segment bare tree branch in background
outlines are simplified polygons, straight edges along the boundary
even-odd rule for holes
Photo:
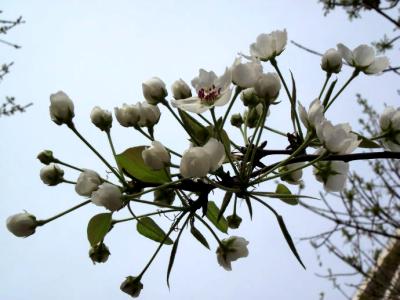
[[[15,97],[7,96],[5,98],[5,102],[0,105],[0,116],[10,116],[17,112],[25,112],[27,108],[34,103],[29,103],[25,105],[20,105],[15,102]],[[0,19],[0,35],[5,35],[11,30],[17,26],[21,24],[25,23],[21,16],[14,20]],[[15,63],[11,62],[9,63],[2,63],[0,70],[0,83],[3,81],[5,76],[10,73],[10,68]],[[18,49],[22,47],[3,38],[0,38],[0,44]],[[0,9],[0,14],[3,13]]]

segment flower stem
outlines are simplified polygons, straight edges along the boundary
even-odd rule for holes
[[[322,88],[318,97],[318,99],[322,99],[321,98],[324,92],[326,87],[329,80],[332,75],[332,73],[327,73],[326,76],[326,78]]]
[[[180,211],[176,209],[170,209],[168,210],[161,210],[154,212],[141,215],[134,217],[127,218],[118,220],[114,220],[113,219],[112,224],[115,224],[129,221],[138,219],[143,217],[147,217],[155,215],[159,215],[168,213],[173,212]]]
[[[63,165],[70,168],[80,172],[83,172],[84,170],[75,166],[71,165],[61,161],[60,160],[55,158],[54,161],[54,163],[59,163],[57,164]]]
[[[117,156],[113,143],[110,132],[110,130],[106,130],[107,137],[113,154],[116,164],[117,164],[121,179],[124,186],[127,186],[127,184],[124,177],[123,172],[119,165],[118,164],[117,160]]]
[[[89,203],[91,203],[91,200],[87,200],[69,209],[54,216],[48,219],[43,220],[39,220],[37,221],[37,225],[40,226],[45,225],[45,224],[50,222],[56,219],[73,211],[79,208],[84,206]]]
[[[203,223],[212,234],[220,246],[224,246],[223,245],[221,241],[215,232],[207,222],[203,220],[204,219],[199,216],[200,215],[195,214],[195,217]]]
[[[325,113],[328,109],[338,97],[351,82],[354,79],[359,75],[360,71],[357,69],[355,69],[351,76],[342,87],[336,94],[329,102],[326,106],[324,110]]]
[[[287,134],[285,133],[270,127],[264,125],[264,127],[265,129],[280,135],[286,137],[287,137]]]
[[[221,125],[221,129],[223,128],[228,116],[230,111],[232,108],[235,101],[242,90],[238,85],[235,90],[235,93],[227,109],[223,118],[223,120]]]

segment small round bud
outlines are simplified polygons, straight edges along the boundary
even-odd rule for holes
[[[156,124],[157,124],[160,118],[161,113],[157,105],[150,105],[149,103],[143,102],[137,104],[139,110],[139,114],[140,118],[138,122],[138,126],[143,127],[152,127]]]
[[[262,104],[260,104],[255,107],[250,107],[248,111],[245,112],[244,119],[246,125],[250,128],[255,128],[257,125],[259,121],[262,116],[262,113],[263,109]]]
[[[101,244],[96,245],[89,250],[89,256],[95,265],[96,262],[97,263],[105,263],[108,259],[110,254],[109,249],[104,243],[99,243]]]
[[[13,215],[9,217],[8,217],[6,222],[8,230],[16,236],[19,237],[26,237],[31,235],[35,233],[35,228],[36,230],[37,224],[36,217],[26,212],[25,213],[21,213]]]
[[[171,89],[172,89],[173,97],[177,100],[189,98],[192,96],[192,93],[190,88],[186,82],[181,79],[180,79],[176,81],[175,81],[172,86]]]
[[[248,88],[244,90],[243,90],[240,96],[240,97],[242,101],[245,106],[251,106],[249,107],[255,106],[260,102],[260,98],[257,95],[254,88]]]
[[[50,150],[43,150],[37,155],[37,159],[42,163],[46,165],[48,165],[55,160],[53,156],[53,152]]]
[[[51,103],[49,108],[50,112],[51,119],[58,125],[67,124],[71,123],[74,116],[74,105],[71,99],[62,91],[50,95],[50,101]]]
[[[230,121],[232,126],[234,126],[240,128],[242,125],[244,121],[240,113],[236,114],[233,114],[231,117]]]
[[[133,297],[138,297],[140,293],[143,288],[143,284],[140,281],[141,277],[138,277],[128,276],[125,281],[121,284],[120,289],[124,292],[128,294]]]
[[[338,73],[341,71],[342,65],[342,57],[340,53],[340,52],[333,48],[326,51],[321,60],[321,68],[328,73]]]
[[[263,99],[267,102],[271,103],[272,102],[278,97],[281,86],[280,80],[278,74],[274,73],[268,73],[266,74],[262,74],[257,81],[254,87],[257,95],[258,96]]]
[[[101,130],[103,131],[107,131],[111,128],[112,124],[112,116],[110,112],[106,110],[104,110],[97,106],[95,106],[92,110],[91,115],[90,115],[92,123]]]
[[[165,84],[161,79],[157,77],[153,77],[142,84],[143,95],[147,102],[152,105],[156,105],[161,102],[165,100],[165,98],[168,94]]]
[[[44,183],[50,186],[54,186],[64,181],[63,177],[64,173],[64,172],[59,166],[53,163],[50,163],[50,164],[44,167],[40,170],[40,177],[43,182]]]
[[[154,202],[164,205],[172,205],[175,198],[175,192],[173,189],[169,189],[168,188],[164,189],[161,189],[154,191]]]
[[[227,219],[228,224],[229,228],[234,229],[240,228],[239,227],[242,221],[242,218],[235,214],[228,216]]]

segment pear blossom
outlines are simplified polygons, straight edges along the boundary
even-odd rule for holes
[[[203,69],[199,69],[199,76],[194,78],[191,82],[197,93],[197,96],[190,97],[185,99],[175,100],[171,101],[172,105],[180,109],[195,113],[202,113],[215,106],[222,106],[228,103],[231,97],[232,90],[230,86],[232,78],[231,70],[226,67],[225,73],[219,77],[212,71],[206,71]]]
[[[37,155],[37,159],[42,163],[46,165],[50,164],[50,163],[55,161],[55,159],[51,150],[43,150]]]
[[[260,76],[255,84],[254,88],[257,96],[263,99],[267,102],[271,103],[272,102],[278,97],[281,86],[280,80],[278,74],[274,73],[267,73]]]
[[[152,105],[146,102],[138,102],[137,105],[140,117],[138,122],[137,125],[141,127],[152,127],[156,124],[157,124],[160,118],[161,113],[157,105]]]
[[[125,281],[121,284],[120,288],[122,291],[135,298],[139,296],[140,293],[143,288],[143,285],[140,280],[142,278],[138,277],[128,276]]]
[[[186,82],[184,80],[180,79],[176,81],[175,81],[171,87],[173,96],[176,100],[184,99],[189,98],[192,96],[192,93],[190,88]]]
[[[358,69],[366,74],[376,74],[381,72],[389,66],[389,61],[386,56],[376,57],[375,54],[375,50],[371,47],[367,45],[360,45],[353,50],[350,49],[341,43],[337,45],[337,46],[340,53],[347,63],[352,66]]]
[[[299,163],[295,163],[289,164],[279,169],[280,173],[287,172],[291,172],[282,176],[281,175],[281,180],[283,180],[291,184],[293,184],[297,185],[301,183],[301,180],[303,173],[302,169],[296,170],[295,169],[303,167],[306,164],[303,162],[297,162]],[[296,171],[291,171],[294,170]]]
[[[386,107],[380,117],[380,126],[383,134],[385,135],[382,141],[384,146],[388,149],[392,151],[400,152],[400,108],[395,109],[394,107],[390,106]]]
[[[328,73],[338,73],[341,71],[342,65],[342,56],[340,52],[335,49],[332,48],[327,50],[324,54],[321,59],[321,68]]]
[[[316,167],[313,168],[313,172],[317,180],[318,181],[324,183],[324,189],[328,192],[338,192],[344,189],[349,169],[349,164],[345,162],[341,161],[324,161],[316,163]]]
[[[111,211],[115,211],[121,208],[123,205],[122,198],[121,200],[122,195],[120,189],[116,186],[112,184],[105,182],[99,186],[97,190],[92,193],[91,201],[96,205],[99,206],[103,206],[107,209]]]
[[[234,126],[238,128],[240,128],[244,122],[242,115],[239,113],[235,114],[234,113],[231,117],[230,122],[232,126]]]
[[[315,129],[315,127],[325,119],[324,114],[324,108],[321,103],[319,99],[318,98],[311,102],[309,106],[309,108],[308,113],[305,109],[304,106],[303,106],[299,103],[298,107],[299,113],[300,118],[302,122],[307,129],[311,130]]]
[[[90,117],[93,124],[101,130],[106,131],[110,129],[112,125],[112,117],[111,112],[102,109],[98,106],[96,106],[92,109]]]
[[[180,164],[180,171],[181,175],[185,178],[194,177],[203,177],[207,175],[210,170],[211,164],[209,155],[203,147],[192,147],[184,152]]]
[[[222,245],[219,246],[216,251],[217,255],[217,261],[226,271],[232,271],[231,262],[243,257],[247,257],[249,253],[247,246],[250,243],[246,239],[236,236],[232,236],[227,239],[221,241]]]
[[[242,101],[245,106],[255,106],[260,103],[261,99],[258,97],[254,87],[252,87],[250,88],[244,89],[241,93],[240,97]]]
[[[263,111],[263,107],[262,103],[259,103],[258,105],[250,107],[249,109],[244,112],[244,121],[247,127],[248,126],[250,128],[255,128],[257,125],[259,121],[262,116]],[[267,115],[269,115],[269,111],[268,109]]]
[[[214,138],[210,138],[207,143],[203,146],[203,148],[209,156],[210,162],[210,171],[214,172],[215,171],[222,165],[224,160],[226,156],[225,153],[225,149],[223,144]]]
[[[165,83],[159,78],[157,77],[152,77],[152,78],[143,83],[142,86],[143,95],[147,102],[152,105],[156,105],[161,102],[165,100],[165,98],[168,94]]]
[[[35,233],[35,228],[36,230],[37,224],[36,217],[26,212],[22,213],[19,213],[8,217],[6,221],[7,229],[16,236],[19,237],[26,237],[31,235]]]
[[[59,166],[53,163],[51,163],[48,165],[43,167],[40,171],[40,177],[43,182],[44,183],[50,186],[54,186],[62,182],[63,182],[64,178],[63,179],[64,172]]]
[[[139,122],[140,116],[139,109],[137,105],[129,105],[124,103],[121,108],[115,107],[115,113],[117,120],[122,126],[127,127],[133,127],[137,126],[138,120]]]
[[[159,170],[167,166],[170,162],[171,157],[169,153],[161,143],[157,141],[153,141],[152,146],[144,150],[143,149],[142,155],[143,161],[144,159],[145,164],[154,170]]]
[[[87,169],[82,172],[81,173],[78,178],[75,186],[75,190],[79,195],[88,197],[91,196],[92,192],[93,192],[98,189],[99,185],[101,185],[102,181],[102,180],[98,173],[92,170]]]
[[[256,58],[262,61],[267,61],[281,54],[285,48],[287,41],[287,32],[285,28],[283,31],[277,30],[272,32],[268,34],[263,33],[258,36],[255,43],[250,44],[250,52],[251,56]]]
[[[67,124],[71,123],[74,116],[74,105],[72,101],[67,94],[62,91],[58,91],[57,93],[50,95],[50,105],[49,109],[51,118],[53,122],[54,122],[58,125]]]
[[[258,79],[262,73],[262,66],[259,61],[255,60],[245,63],[241,63],[241,57],[235,58],[235,60],[231,68],[232,72],[232,82],[238,86],[242,88],[248,88],[253,87]]]
[[[332,153],[337,154],[348,154],[352,152],[357,148],[361,141],[362,140],[358,140],[357,135],[351,132],[351,126],[347,123],[332,125],[331,121],[324,120],[316,127],[316,132],[319,139],[323,145],[325,149]]]

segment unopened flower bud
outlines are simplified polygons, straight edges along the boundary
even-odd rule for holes
[[[174,190],[166,188],[167,189],[159,189],[155,191],[154,192],[154,202],[159,203],[163,205],[172,205],[176,195]]]
[[[152,127],[156,124],[158,123],[161,114],[159,109],[158,106],[154,105],[150,105],[149,103],[144,102],[142,103],[138,103],[139,112],[140,118],[138,124],[138,126],[143,127]]]
[[[157,77],[153,77],[142,84],[142,86],[143,94],[147,102],[152,105],[156,105],[161,102],[164,101],[166,96],[168,95],[165,84],[161,79]]]
[[[84,196],[90,197],[92,193],[93,192],[98,189],[99,186],[102,182],[102,180],[98,174],[94,171],[86,169],[79,176],[77,180],[77,182],[75,186],[75,190],[79,195]]]
[[[52,121],[59,125],[71,123],[74,116],[74,105],[71,99],[62,91],[50,95],[50,101],[51,103],[49,108]]]
[[[8,230],[16,236],[19,237],[26,237],[31,235],[35,233],[35,231],[37,224],[36,217],[26,212],[24,213],[19,213],[8,217],[6,222]]]
[[[142,153],[142,157],[146,165],[150,167],[151,169],[155,170],[159,170],[165,168],[170,162],[171,157],[169,153],[161,143],[157,141],[153,141],[151,147],[145,149]]]
[[[272,102],[278,97],[281,86],[280,80],[278,74],[274,73],[268,73],[266,74],[262,74],[257,81],[254,87],[257,95],[261,98],[270,103]]]
[[[181,79],[180,79],[176,81],[175,81],[172,86],[171,89],[172,89],[173,97],[177,100],[189,98],[193,95],[189,86],[186,82]]]
[[[103,206],[107,209],[111,211],[115,211],[121,208],[123,205],[122,198],[121,200],[122,195],[120,189],[116,186],[107,182],[100,185],[97,190],[92,193],[91,201],[96,205],[99,206]]]
[[[295,169],[302,167],[305,164],[302,162],[298,162],[300,163],[295,163],[289,164],[283,167],[279,168],[279,173],[283,173],[290,172],[281,176],[281,180],[285,181],[289,183],[297,185],[301,183],[302,173],[303,175],[302,169],[296,170]],[[292,170],[294,170],[296,171],[292,171]]]
[[[234,229],[240,228],[239,227],[242,221],[242,218],[235,214],[234,214],[227,217],[227,221],[229,228]]]
[[[50,163],[50,164],[44,167],[40,170],[40,177],[43,182],[44,183],[50,186],[54,186],[64,181],[63,177],[64,173],[64,172],[59,166],[53,163]]]
[[[118,121],[122,126],[127,127],[133,127],[137,126],[137,124],[140,118],[140,115],[138,105],[128,105],[124,103],[121,108],[116,107],[115,110],[115,114]]]
[[[237,113],[239,114],[233,114],[231,117],[230,121],[232,126],[238,127],[239,128],[241,127],[244,121],[241,115],[241,114]]]
[[[37,159],[42,163],[46,165],[51,164],[49,163],[54,162],[53,152],[50,150],[43,150],[37,155]]]
[[[248,111],[245,112],[244,119],[245,124],[250,128],[255,128],[257,125],[259,121],[262,116],[262,113],[263,109],[262,104],[260,104],[255,107],[250,107]]]
[[[341,71],[342,65],[342,57],[340,53],[340,52],[333,48],[326,51],[321,60],[321,68],[328,73],[338,73]]]
[[[138,297],[140,293],[143,288],[143,284],[140,281],[141,277],[138,277],[128,276],[125,281],[121,284],[120,289],[124,292],[128,294],[133,297]]]
[[[112,116],[110,112],[106,110],[104,110],[97,106],[95,106],[92,110],[91,115],[90,115],[92,123],[101,130],[103,131],[107,131],[111,128],[112,124]]]
[[[248,88],[244,90],[243,90],[240,96],[240,97],[242,101],[245,106],[255,106],[260,102],[260,98],[258,97],[254,88]]]
[[[89,256],[95,265],[95,263],[103,263],[107,261],[109,257],[110,254],[109,249],[104,243],[100,243],[100,244],[93,246],[89,251]]]

